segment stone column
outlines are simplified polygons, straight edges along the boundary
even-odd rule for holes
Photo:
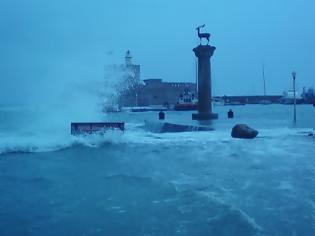
[[[212,112],[212,108],[211,101],[212,97],[211,90],[211,68],[210,59],[214,52],[216,48],[212,46],[208,45],[200,45],[193,49],[195,54],[198,59],[198,114],[192,114],[192,120],[207,120],[218,119],[218,114]]]

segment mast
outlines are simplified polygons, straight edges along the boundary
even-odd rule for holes
[[[266,83],[265,78],[265,70],[264,63],[263,61],[262,68],[263,82],[264,96],[266,96],[266,84],[265,81]]]

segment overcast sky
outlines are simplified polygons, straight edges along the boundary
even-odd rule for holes
[[[301,91],[303,86],[315,86],[315,13],[315,0],[309,0],[174,0],[0,0],[0,103],[9,103],[32,102],[40,99],[54,96],[54,91],[64,89],[70,80],[80,83],[91,83],[104,77],[104,65],[124,62],[125,51],[130,49],[134,57],[134,62],[141,65],[142,79],[153,78],[161,78],[165,81],[182,81],[193,82],[195,78],[195,61],[192,49],[198,42],[195,27],[206,23],[205,30],[211,33],[211,45],[218,47],[212,59],[213,91],[215,95],[247,95],[263,93],[262,62],[265,66],[267,93],[276,94],[291,88],[291,70],[297,70],[297,86]]]

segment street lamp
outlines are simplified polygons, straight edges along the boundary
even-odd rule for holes
[[[294,70],[291,75],[292,75],[293,82],[293,86],[294,100],[294,123],[296,123],[296,89],[295,85],[296,73]]]

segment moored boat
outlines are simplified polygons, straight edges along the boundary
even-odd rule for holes
[[[195,95],[188,90],[185,90],[184,94],[181,94],[176,105],[174,106],[174,110],[179,111],[197,110],[198,108],[198,99],[196,99]]]
[[[280,100],[281,103],[284,104],[289,105],[294,104],[294,98],[296,103],[296,104],[300,104],[304,101],[303,100],[299,93],[298,92],[294,92],[294,90],[289,90],[284,92],[282,98]]]

